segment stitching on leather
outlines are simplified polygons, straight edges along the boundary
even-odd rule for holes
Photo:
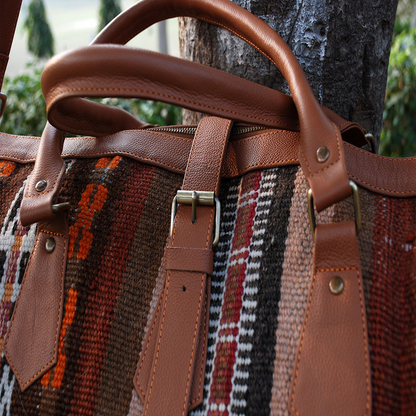
[[[202,363],[200,371],[199,386],[199,393],[196,399],[189,404],[192,405],[198,401],[201,397],[201,385],[203,385],[203,379],[205,367],[204,363],[205,351],[206,340],[207,332],[207,328],[206,321],[205,319],[204,326],[204,344],[203,342],[204,347],[202,350]],[[209,314],[208,305],[208,297],[206,292],[205,301],[205,309],[207,314]]]
[[[6,348],[5,347],[4,352],[7,357],[11,367],[19,382],[19,383],[23,388],[30,384],[55,360],[56,356],[56,346],[58,339],[60,330],[59,323],[61,317],[59,312],[56,326],[56,330],[54,346],[54,357],[24,384],[19,373],[13,364]],[[65,255],[64,255],[61,270],[60,300],[59,307],[60,312],[62,308],[63,296],[63,287],[64,271],[66,262]],[[22,284],[16,304],[17,305],[19,301],[24,288],[24,284],[26,280],[26,273],[29,273],[29,271],[32,266],[32,261],[33,259],[31,255],[29,268],[26,270],[24,280]],[[12,331],[15,315],[14,313],[7,336],[5,342],[6,345]],[[38,244],[40,240],[40,233],[45,231],[39,231],[38,235],[36,239],[36,245],[32,255],[34,256],[35,253],[38,248]],[[67,241],[65,239],[64,249],[64,253],[66,252]]]
[[[142,388],[140,383],[139,382],[139,375],[146,356],[152,335],[157,321],[157,317],[160,311],[161,304],[164,297],[164,287],[163,289],[158,302],[158,306],[156,311],[155,312],[152,327],[146,344],[146,348],[143,355],[141,361],[140,359],[140,364],[136,377],[136,383],[140,390],[143,395],[144,396],[145,396],[145,392]]]
[[[204,286],[204,282],[206,278],[206,274],[202,274],[201,284],[201,288],[199,301],[197,317],[195,324],[194,337],[192,347],[192,352],[189,366],[188,375],[187,385],[185,393],[184,404],[184,406],[182,416],[184,416],[186,411],[186,401],[188,393],[192,364],[194,354],[195,350],[195,342],[197,334],[198,324],[200,317],[201,302],[203,293]]]
[[[29,189],[27,189],[27,191],[25,195],[26,198],[39,197],[41,196],[55,191],[55,187],[59,177],[61,176],[61,174],[65,167],[65,165],[63,164],[57,176],[56,177],[51,190],[40,193],[34,194],[29,195]],[[32,187],[30,186],[26,187],[28,188]]]
[[[377,190],[383,191],[399,195],[414,194],[416,193],[416,190],[412,191],[397,191],[389,189],[385,189],[371,184],[351,174],[348,175],[353,178],[358,182],[366,185],[372,189]]]
[[[64,237],[67,235],[64,234],[51,232],[46,230],[41,230],[43,229],[40,230],[38,231],[46,234],[57,236]]]
[[[366,406],[366,416],[369,416],[370,402],[370,390],[368,354],[369,354],[367,340],[365,336],[366,332],[364,314],[364,308],[359,269],[356,267],[348,267],[344,268],[331,268],[317,269],[314,275],[306,312],[305,321],[303,325],[299,351],[297,355],[297,360],[295,376],[290,405],[292,411],[296,413],[297,416],[301,416],[293,405],[300,364],[300,358],[302,350],[307,321],[308,321],[313,292],[316,281],[316,274],[320,272],[349,271],[356,271],[358,280],[361,313],[363,330],[365,362],[366,372],[367,401]]]
[[[173,99],[182,102],[195,105],[204,108],[215,110],[248,118],[268,122],[274,125],[280,125],[293,126],[290,124],[259,117],[249,115],[217,107],[211,106],[185,99],[176,97],[172,95],[168,95],[151,91],[139,89],[119,88],[104,88],[82,87],[79,88],[73,88],[60,91],[54,94],[50,94],[51,98],[47,101],[53,101],[56,96],[74,92],[94,91],[101,92],[106,92],[110,91],[117,92],[132,92],[150,94],[157,96]],[[47,110],[49,112],[52,106],[57,103],[53,103],[48,105]],[[56,110],[59,112],[58,107]],[[94,130],[88,130],[92,132]]]
[[[200,128],[203,122],[204,122],[204,118],[199,124],[196,131],[192,145],[191,153],[190,153],[188,166],[187,167],[186,170],[185,175],[183,188],[187,187],[186,186],[187,181],[189,173],[188,168],[189,165],[190,167],[194,151],[196,146],[195,144],[198,137]],[[172,247],[173,245],[173,240],[172,242]]]
[[[148,415],[147,414],[148,409],[152,392],[153,385],[156,372],[157,365],[160,347],[161,340],[163,331],[163,328],[166,311],[167,304],[169,291],[169,284],[171,272],[169,271],[167,278],[166,285],[166,295],[163,297],[165,298],[164,305],[162,320],[160,327],[158,340],[158,344],[154,363],[153,370],[152,380],[150,385],[146,408],[144,414],[144,416]]]
[[[363,298],[361,281],[360,274],[359,270],[357,270],[357,275],[359,291],[360,299],[361,312],[362,322],[363,333],[364,347],[365,362],[366,372],[366,380],[367,394],[366,415],[369,415],[371,405],[370,401],[371,391],[370,383],[369,358],[368,341],[366,335],[367,334],[366,327],[364,307],[364,303]]]
[[[398,158],[390,158],[385,156],[377,155],[373,153],[364,150],[356,147],[351,144],[347,142],[342,143],[366,155],[377,159],[384,160],[388,162],[396,163],[397,162],[409,162],[413,163],[416,159],[416,157]]]
[[[222,147],[221,151],[221,155],[218,165],[217,174],[216,178],[215,189],[216,189],[219,183],[219,179],[221,171],[222,163],[225,153],[225,146],[224,140],[226,143],[232,121],[230,119],[227,123],[225,132],[221,141]]]
[[[0,132],[0,136],[7,136],[7,137],[23,139],[36,140],[40,141],[40,139],[39,137],[31,136],[26,136],[14,135],[2,132]]]

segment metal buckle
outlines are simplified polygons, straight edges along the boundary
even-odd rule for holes
[[[215,231],[213,244],[214,248],[219,242],[220,230],[220,217],[221,209],[220,202],[216,196],[214,192],[200,191],[189,191],[179,190],[173,200],[172,205],[171,217],[170,236],[173,232],[175,218],[177,210],[177,204],[183,204],[192,205],[192,223],[195,223],[196,219],[196,206],[199,205],[214,206],[214,203],[216,208],[215,223]]]
[[[361,216],[360,204],[359,199],[358,188],[354,182],[350,181],[349,183],[351,187],[353,195],[355,219],[357,235],[360,231],[362,227]],[[316,219],[315,215],[314,206],[314,202],[311,188],[308,192],[308,202],[309,218],[311,231],[314,238],[315,238]]]
[[[370,133],[366,133],[368,134],[365,134],[366,139],[368,140],[371,146],[371,149],[372,153],[377,154],[377,151],[374,136]]]
[[[1,93],[0,94],[0,118],[2,117],[5,109],[7,100],[7,96],[5,94]]]

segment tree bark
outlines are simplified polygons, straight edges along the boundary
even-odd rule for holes
[[[350,1],[280,0],[232,0],[256,15],[268,24],[288,43],[301,65],[319,102],[333,110],[345,119],[358,122],[368,131],[372,133],[378,143],[382,127],[382,120],[389,56],[397,4],[397,0],[354,0]],[[194,19],[181,18],[179,24],[181,57],[211,66],[289,94],[288,85],[273,64],[247,44],[225,30]],[[184,123],[195,123],[201,117],[185,110]]]

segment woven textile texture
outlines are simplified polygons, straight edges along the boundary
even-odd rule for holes
[[[71,202],[69,225],[70,240],[65,285],[64,313],[58,348],[58,364],[25,392],[20,392],[12,372],[2,354],[0,372],[0,415],[142,415],[142,407],[132,383],[145,333],[162,287],[162,276],[159,271],[169,227],[171,202],[182,181],[181,176],[125,158],[116,157],[66,161],[67,173],[61,194]],[[221,238],[215,252],[210,314],[207,361],[203,404],[192,412],[192,416],[271,415],[288,416],[288,400],[291,376],[307,301],[313,260],[313,239],[310,233],[306,200],[308,185],[299,167],[293,166],[249,173],[242,178],[223,181],[221,188]],[[416,409],[416,198],[398,199],[385,197],[360,189],[363,225],[359,238],[368,324],[373,396],[373,416],[415,416]],[[2,345],[21,285],[28,259],[36,237],[36,226],[22,227],[19,220],[19,211],[24,185],[33,167],[0,160],[0,274],[0,341]],[[317,223],[353,220],[352,200],[347,200],[317,215]]]

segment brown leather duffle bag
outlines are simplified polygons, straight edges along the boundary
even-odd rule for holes
[[[401,416],[416,415],[416,158],[396,159],[377,156],[367,149],[364,129],[319,105],[298,62],[284,41],[266,24],[228,0],[142,0],[123,13],[98,35],[90,46],[54,57],[43,71],[42,82],[49,120],[41,138],[0,135],[0,241],[1,409],[4,415],[121,415],[172,416],[186,415]],[[190,62],[122,46],[153,23],[176,16],[190,16],[223,27],[248,42],[280,69],[290,88],[292,97],[222,72]],[[89,100],[85,97],[121,97],[157,100],[208,114],[197,126],[158,127],[143,123],[121,109]],[[16,0],[2,0],[0,38],[2,70],[6,65],[19,5]],[[66,131],[79,136],[65,139]]]

